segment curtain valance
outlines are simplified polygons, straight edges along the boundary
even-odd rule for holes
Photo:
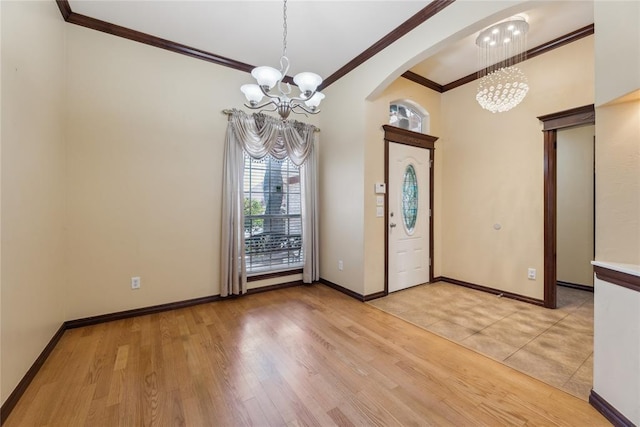
[[[230,130],[233,134],[233,138],[250,157],[261,159],[268,155],[278,160],[282,160],[288,156],[295,165],[300,166],[306,161],[313,149],[315,126],[297,121],[290,121],[284,122],[280,119],[260,113],[249,115],[240,110],[232,109],[229,115]]]

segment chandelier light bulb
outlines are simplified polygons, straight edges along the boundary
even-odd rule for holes
[[[241,89],[250,105],[254,106],[262,100],[263,96],[263,92],[257,84],[246,84],[241,86],[240,90]]]
[[[506,112],[518,105],[525,97],[529,89],[526,77],[520,69],[516,67],[505,67],[487,75],[479,80],[478,89],[476,99],[481,107],[493,113],[500,112]]]
[[[315,94],[309,99],[305,101],[305,105],[313,110],[314,110],[318,107],[320,103],[325,97],[325,95],[320,92],[315,92]]]
[[[317,88],[322,82],[322,78],[318,75],[314,73],[310,72],[302,72],[293,77],[294,82],[299,88],[302,94],[302,98],[307,98],[311,96],[315,92]]]
[[[253,77],[257,80],[259,86],[268,88],[267,91],[272,89],[276,84],[276,83],[282,79],[282,74],[277,69],[267,66],[260,66],[253,69],[251,73]]]

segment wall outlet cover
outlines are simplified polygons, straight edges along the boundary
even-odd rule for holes
[[[134,289],[139,289],[141,285],[141,281],[140,277],[132,277],[131,280],[131,288]]]

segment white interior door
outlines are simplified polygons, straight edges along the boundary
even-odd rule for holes
[[[430,240],[429,231],[430,199],[430,150],[397,143],[389,143],[389,171],[388,194],[389,211],[388,226],[388,292],[396,291],[429,282],[430,260],[429,246]]]

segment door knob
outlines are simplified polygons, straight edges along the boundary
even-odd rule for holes
[[[396,227],[396,224],[395,223],[391,223],[390,222],[389,227],[392,228]]]

